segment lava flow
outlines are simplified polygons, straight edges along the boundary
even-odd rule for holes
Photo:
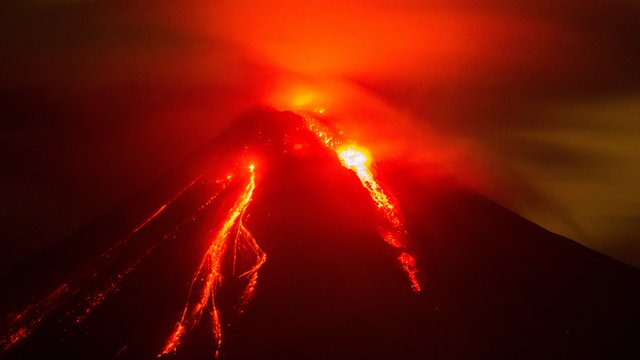
[[[162,349],[155,350],[158,357],[169,356],[176,353],[188,332],[196,328],[207,313],[210,317],[211,336],[214,341],[215,357],[219,356],[222,345],[223,314],[220,309],[218,291],[225,276],[241,281],[243,287],[238,295],[236,308],[240,314],[253,296],[258,283],[258,272],[266,260],[266,256],[245,224],[257,185],[256,164],[246,162],[236,171],[212,181],[208,180],[203,169],[188,185],[154,211],[125,237],[117,241],[87,269],[82,269],[41,300],[10,316],[5,328],[6,334],[0,340],[0,352],[5,352],[25,339],[50,317],[50,322],[77,326],[92,315],[96,307],[101,306],[116,292],[125,280],[159,245],[156,231],[160,231],[161,239],[169,241],[175,239],[179,230],[198,221],[208,228],[213,235],[206,245],[206,250],[190,280],[190,285],[178,320]],[[342,133],[334,131],[316,116],[323,112],[312,114],[301,114],[288,119],[301,125],[286,123],[279,131],[277,123],[251,123],[245,128],[239,125],[240,132],[231,134],[240,134],[240,140],[222,148],[222,157],[236,164],[248,155],[249,149],[261,156],[261,170],[271,156],[279,156],[287,153],[290,139],[300,135],[311,143],[318,144],[334,152],[336,156],[335,162],[354,172],[369,195],[379,217],[377,230],[384,241],[394,249],[399,264],[406,274],[414,292],[421,291],[415,259],[407,250],[407,233],[398,202],[376,177],[372,164],[372,158],[367,149],[345,139]],[[192,192],[204,191],[207,200],[196,197],[196,207],[186,219],[182,217],[169,221],[164,214],[171,211],[175,203],[189,201]],[[224,213],[223,218],[212,222],[199,214],[211,210],[219,210],[224,202],[214,201],[222,194],[233,194],[232,189],[236,184],[240,189],[232,204]],[[219,175],[230,168],[224,160],[211,169]],[[274,142],[286,147],[273,153]],[[150,227],[159,229],[152,231],[147,231]],[[254,129],[264,125],[271,127]],[[231,270],[226,266],[231,262]]]
[[[417,275],[418,271],[414,257],[407,250],[407,234],[398,203],[392,195],[384,189],[375,176],[371,168],[372,159],[367,149],[361,147],[339,138],[327,127],[311,114],[302,114],[306,121],[308,127],[326,147],[336,152],[341,164],[345,167],[355,172],[362,184],[367,190],[378,211],[384,219],[383,224],[378,227],[379,232],[386,243],[399,250],[398,261],[410,280],[412,289],[416,292],[421,292],[421,286]],[[315,111],[316,114],[324,114],[324,109]]]
[[[131,259],[124,259],[121,264],[114,261],[125,251],[132,251],[129,247],[132,241],[139,232],[156,219],[169,207],[195,185],[201,179],[198,177],[163,204],[125,236],[116,242],[99,256],[89,269],[82,269],[57,286],[41,299],[30,304],[21,311],[10,315],[6,325],[6,334],[0,338],[0,354],[13,347],[29,336],[44,321],[57,311],[64,303],[73,302],[77,304],[73,309],[66,311],[62,317],[72,319],[73,324],[79,324],[111,295],[118,291],[119,285],[154,248],[155,244],[144,244],[142,252]],[[112,276],[107,276],[106,280],[98,280],[98,275],[104,275],[108,273],[116,273]],[[82,288],[93,287],[83,293]]]
[[[229,213],[206,253],[192,281],[187,303],[181,317],[160,356],[175,352],[185,332],[198,324],[206,307],[210,307],[213,338],[216,343],[216,358],[222,343],[220,312],[215,303],[216,292],[222,278],[221,267],[223,258],[228,248],[232,233],[235,234],[235,246],[242,244],[255,254],[255,263],[250,269],[241,275],[251,277],[240,300],[244,307],[252,296],[257,283],[258,271],[266,260],[266,255],[261,250],[253,236],[242,222],[256,186],[254,165],[249,165],[251,175],[249,183]],[[366,149],[350,145],[345,145],[309,115],[303,115],[309,130],[327,147],[335,151],[342,165],[355,172],[362,184],[368,191],[378,211],[384,217],[384,223],[378,230],[385,241],[394,248],[400,250],[398,261],[410,280],[412,289],[416,292],[421,291],[415,260],[406,250],[406,233],[397,202],[377,181],[371,169],[372,160]],[[191,299],[194,292],[199,294],[195,300]],[[235,267],[236,253],[234,248],[233,262]]]
[[[256,256],[256,262],[250,269],[241,275],[249,277],[249,281],[242,296],[242,305],[246,304],[252,296],[257,282],[257,273],[259,269],[266,260],[266,255],[259,247],[254,238],[244,224],[244,220],[247,208],[251,202],[256,185],[255,174],[255,167],[252,163],[248,168],[250,173],[250,179],[245,189],[231,209],[210,245],[192,280],[187,302],[185,306],[181,317],[160,356],[175,352],[180,343],[182,337],[186,331],[194,328],[199,322],[205,309],[209,306],[211,317],[213,337],[216,343],[216,358],[222,343],[220,312],[216,305],[216,291],[222,281],[222,273],[221,269],[223,260],[233,234],[235,239],[233,256],[235,267],[236,259],[236,249],[240,244],[251,250]],[[192,299],[193,293],[197,294],[196,298]]]

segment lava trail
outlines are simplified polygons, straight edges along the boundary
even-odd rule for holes
[[[211,242],[192,280],[186,304],[180,319],[159,356],[167,355],[176,351],[184,334],[198,325],[205,309],[209,308],[212,326],[212,334],[216,344],[215,354],[217,359],[222,344],[221,315],[216,303],[216,293],[222,279],[222,264],[233,238],[234,244],[233,258],[235,267],[238,246],[248,249],[255,255],[256,260],[253,266],[241,275],[250,278],[242,297],[241,301],[244,306],[252,296],[257,283],[257,273],[259,269],[266,260],[266,256],[259,247],[255,239],[244,224],[247,209],[252,199],[256,187],[255,172],[254,164],[247,166],[250,173],[248,184],[228,213],[222,225]]]
[[[218,292],[225,276],[241,280],[242,288],[237,299],[237,311],[241,314],[253,296],[258,283],[258,273],[267,257],[246,225],[257,184],[257,171],[255,163],[246,161],[250,154],[259,157],[262,171],[274,157],[287,155],[290,146],[296,146],[290,140],[299,136],[320,149],[326,148],[335,153],[335,164],[353,171],[367,191],[379,217],[377,230],[384,241],[394,249],[399,264],[406,274],[414,292],[421,291],[415,259],[407,249],[407,233],[398,202],[389,190],[384,187],[376,176],[368,150],[346,139],[342,133],[333,130],[318,117],[319,112],[281,118],[292,122],[262,121],[246,123],[230,130],[230,134],[240,134],[238,139],[232,137],[223,141],[222,160],[209,169],[218,175],[207,176],[204,169],[187,185],[154,210],[125,236],[120,238],[89,265],[79,269],[67,280],[54,286],[47,295],[20,310],[10,314],[2,330],[4,334],[0,339],[0,353],[7,351],[29,336],[48,318],[70,326],[82,323],[101,305],[121,288],[122,283],[159,245],[158,240],[174,240],[182,227],[195,221],[197,214],[209,208],[224,210],[222,219],[204,223],[212,236],[206,245],[204,253],[190,280],[185,302],[174,328],[161,349],[153,349],[159,358],[175,354],[187,334],[202,323],[203,316],[209,315],[215,357],[219,356],[222,345],[222,316]],[[176,218],[165,214],[177,203],[190,196],[195,196],[195,208],[191,207],[186,218],[182,214]],[[228,209],[215,200],[222,194],[236,196],[230,185],[238,186],[238,194]],[[192,195],[186,196],[196,185],[207,189],[204,196],[194,190]],[[143,234],[148,228],[160,225],[154,236]]]
[[[186,192],[194,186],[201,179],[199,176],[158,208],[138,225],[128,234],[116,242],[99,256],[89,269],[81,269],[64,282],[57,286],[41,299],[26,306],[23,310],[9,316],[4,330],[6,334],[0,338],[0,354],[15,346],[35,331],[42,322],[53,314],[61,305],[74,301],[76,304],[74,308],[65,312],[59,320],[70,319],[76,324],[81,323],[98,306],[104,302],[107,298],[118,290],[120,284],[154,248],[155,244],[147,244],[138,255],[125,257],[121,255],[126,251],[133,251],[126,247],[138,233],[152,222]],[[82,290],[90,287],[93,290]],[[113,273],[112,277],[106,274]]]
[[[375,204],[378,212],[384,220],[378,227],[378,232],[385,241],[400,252],[397,259],[411,283],[412,289],[416,292],[421,292],[421,286],[418,277],[418,271],[414,257],[407,251],[407,233],[398,202],[389,191],[384,188],[376,178],[372,169],[372,159],[367,149],[344,139],[343,134],[332,130],[315,115],[322,115],[325,110],[317,110],[312,113],[301,113],[309,129],[325,147],[335,152],[342,165],[355,173]]]

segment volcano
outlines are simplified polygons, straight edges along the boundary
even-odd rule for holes
[[[446,175],[418,176],[415,168],[398,160],[375,164],[375,174],[361,168],[367,154],[340,149],[347,142],[309,115],[258,108],[242,116],[234,125],[140,194],[117,207],[71,237],[35,255],[12,270],[2,281],[1,356],[8,359],[62,358],[67,359],[149,359],[159,357],[183,359],[441,359],[640,358],[640,271],[550,232],[478,194]]]

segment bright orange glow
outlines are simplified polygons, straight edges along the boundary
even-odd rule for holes
[[[244,225],[243,220],[245,212],[252,199],[256,184],[255,175],[255,166],[252,164],[247,167],[251,175],[248,184],[228,213],[224,221],[212,241],[201,263],[196,271],[192,280],[187,299],[182,315],[159,357],[176,351],[184,334],[195,327],[199,322],[205,309],[209,308],[212,324],[212,334],[216,343],[215,357],[218,357],[220,348],[222,344],[222,330],[220,314],[216,304],[216,291],[222,279],[221,267],[223,259],[231,241],[235,238],[234,246],[238,247],[239,243],[245,248],[250,249],[255,256],[255,264],[247,271],[241,275],[250,278],[241,299],[243,306],[252,296],[257,283],[257,272],[266,260],[266,256],[258,246],[254,238]],[[235,250],[234,252],[234,265],[235,263]],[[231,236],[233,232],[236,236]]]
[[[180,313],[179,318],[157,357],[175,353],[186,335],[198,325],[205,314],[210,315],[212,336],[215,342],[215,357],[218,358],[222,343],[222,315],[218,307],[217,293],[223,278],[223,264],[232,259],[231,276],[242,281],[245,287],[239,296],[239,310],[241,314],[254,295],[258,282],[258,272],[266,260],[266,256],[245,224],[247,210],[252,201],[256,185],[256,165],[251,163],[245,167],[246,177],[240,173],[223,172],[214,182],[218,189],[186,219],[162,238],[175,237],[176,232],[194,219],[196,214],[212,205],[214,200],[233,183],[245,181],[235,201],[221,221],[214,224],[211,238],[207,245],[204,255],[192,277],[185,304]],[[119,291],[121,281],[136,269],[155,247],[155,243],[142,243],[135,256],[116,266],[111,266],[116,259],[130,250],[129,244],[132,239],[144,241],[144,236],[134,236],[144,231],[147,226],[162,217],[164,212],[191,187],[202,179],[202,174],[154,211],[101,255],[96,264],[85,273],[81,271],[51,292],[40,301],[32,304],[9,318],[9,333],[0,339],[0,353],[14,346],[32,333],[39,324],[63,303],[72,301],[76,306],[65,313],[64,317],[76,324],[83,322],[110,296]],[[311,112],[302,115],[310,132],[314,134],[322,145],[336,154],[336,158],[344,168],[353,171],[367,191],[378,215],[377,230],[383,240],[393,248],[400,268],[405,272],[415,293],[421,291],[416,261],[407,249],[407,233],[399,205],[392,193],[381,184],[376,175],[373,158],[368,149],[345,139],[344,134],[331,128],[318,117],[326,112],[324,108],[317,108]],[[101,273],[100,283],[91,282]]]
[[[174,331],[171,335],[167,342],[167,343],[161,354],[162,355],[166,354],[175,350],[179,344],[181,338],[184,333],[185,330],[183,325],[180,322],[176,324],[176,327]]]
[[[384,224],[379,227],[378,231],[385,242],[393,247],[402,251],[398,258],[399,263],[409,279],[413,290],[417,292],[422,290],[417,276],[418,272],[414,257],[406,251],[407,241],[407,234],[397,200],[386,190],[382,186],[376,178],[371,167],[373,160],[370,153],[366,148],[350,144],[336,136],[329,128],[325,126],[313,116],[308,114],[302,114],[310,131],[314,133],[321,143],[328,148],[335,151],[342,166],[354,172],[358,177],[363,186],[367,190],[379,213],[384,218]],[[324,114],[324,109],[314,111],[315,114]]]
[[[500,58],[501,48],[505,44],[517,50],[527,50],[514,53],[543,54],[559,44],[555,35],[561,30],[563,35],[571,32],[553,23],[515,12],[506,11],[500,6],[478,6],[473,2],[447,2],[408,0],[396,1],[364,0],[360,1],[314,0],[303,1],[283,0],[264,1],[247,0],[243,1],[212,2],[206,10],[192,11],[175,6],[170,7],[172,17],[189,28],[238,45],[244,51],[259,60],[291,72],[322,77],[353,78],[391,76],[404,79],[457,79],[472,72],[466,64],[477,63],[473,70],[485,72],[501,65],[510,69],[526,62],[520,55],[506,60]],[[541,55],[536,61],[551,65]]]
[[[394,231],[383,237],[390,245],[397,248],[401,248],[405,246],[403,237],[397,236],[405,232],[400,216],[398,212],[398,207],[394,200],[387,193],[376,180],[370,168],[371,159],[366,150],[361,150],[353,146],[344,146],[337,149],[338,157],[343,166],[355,172],[363,185],[369,192],[378,209],[392,227]]]
[[[324,84],[320,85],[316,84],[311,84],[303,86],[285,80],[281,80],[282,83],[276,86],[266,100],[266,102],[275,107],[282,110],[289,109],[295,110],[308,109],[322,104],[323,105],[332,100],[325,94],[330,93],[322,89],[328,86]]]
[[[346,167],[357,172],[368,172],[368,168],[371,163],[371,157],[367,149],[363,148],[358,148],[354,146],[343,146],[337,149],[338,156],[342,164]]]

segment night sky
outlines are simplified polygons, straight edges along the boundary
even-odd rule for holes
[[[27,255],[69,235],[145,187],[221,131],[240,114],[259,103],[284,108],[306,101],[321,103],[361,139],[369,141],[379,158],[401,157],[452,173],[462,182],[542,226],[620,260],[640,266],[640,70],[640,6],[637,1],[504,0],[412,1],[303,1],[132,1],[111,2],[89,1],[5,1],[0,7],[0,97],[3,109],[0,148],[2,162],[0,222],[1,238],[0,273]]]

